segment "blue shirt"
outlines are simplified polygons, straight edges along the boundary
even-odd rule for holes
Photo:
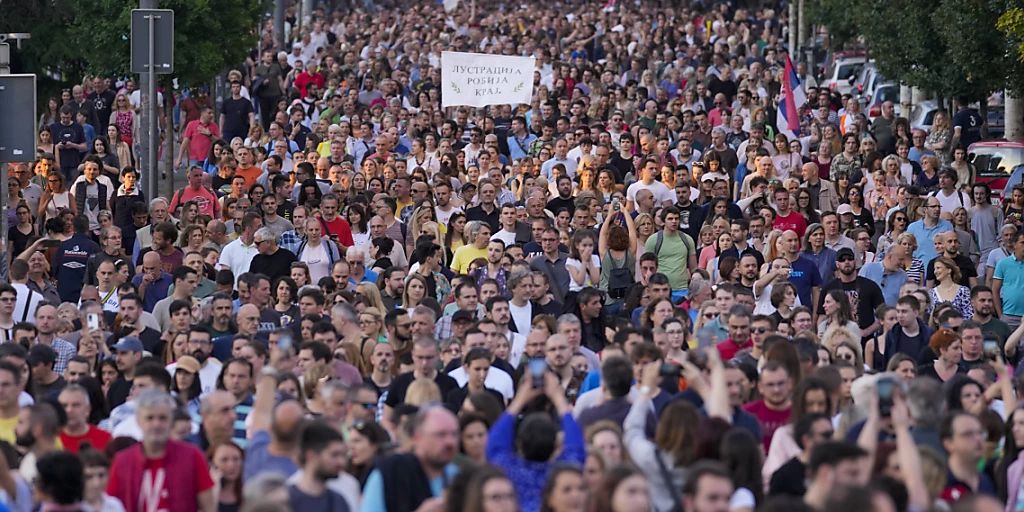
[[[366,512],[377,512],[387,510],[386,503],[384,496],[384,488],[383,479],[379,470],[374,469],[370,474],[363,489],[363,493],[359,511]],[[458,467],[454,464],[448,464],[444,470],[444,475],[430,480],[430,485],[431,491],[435,497],[440,496],[445,492],[445,483],[450,482],[458,473]]]
[[[800,255],[796,261],[791,262],[791,270],[789,280],[797,289],[797,294],[802,304],[809,305],[814,304],[812,297],[812,288],[822,286],[822,281],[817,266],[806,256]]]
[[[509,479],[513,484],[519,497],[519,503],[522,510],[532,511],[540,508],[543,488],[549,471],[554,465],[549,461],[530,461],[523,458],[516,452],[515,434],[516,418],[505,411],[491,429],[487,443],[486,454],[488,462],[504,470]],[[570,413],[561,416],[561,425],[564,436],[563,447],[554,462],[566,462],[581,468],[586,456],[585,447],[582,430]],[[363,511],[367,510],[364,496]]]
[[[899,297],[899,290],[906,282],[908,278],[906,272],[901,269],[894,271],[886,271],[882,262],[872,262],[864,265],[858,274],[878,284],[881,289],[884,300],[887,304],[895,304]]]
[[[928,229],[924,224],[924,218],[912,223],[908,226],[907,231],[915,236],[918,246],[914,252],[913,257],[920,260],[926,268],[929,262],[938,256],[934,246],[933,240],[936,235],[953,230],[952,224],[948,221],[943,219],[939,219],[934,227]]]
[[[532,143],[537,139],[536,135],[528,133],[526,137],[521,141],[514,135],[507,136],[507,143],[512,161],[516,161],[525,158],[529,156],[529,149]]]
[[[151,314],[156,303],[168,296],[168,291],[173,282],[173,278],[171,274],[162,271],[161,277],[149,285],[146,290],[143,299],[143,309]],[[132,284],[138,288],[142,281],[142,274],[136,274],[132,280]]]
[[[367,268],[365,271],[364,276],[361,282],[367,282],[376,284],[378,276],[377,273]],[[359,284],[360,281],[356,281],[353,277],[349,277],[349,281],[352,285],[354,287]]]
[[[264,429],[255,432],[246,449],[246,453],[243,473],[244,479],[248,480],[264,472],[277,473],[285,478],[289,477],[299,469],[295,462],[289,457],[270,455],[268,449],[270,442],[270,433]]]
[[[996,265],[993,278],[1002,282],[999,293],[1003,313],[1014,316],[1024,316],[1024,261],[1017,259],[1015,255],[1011,254]]]

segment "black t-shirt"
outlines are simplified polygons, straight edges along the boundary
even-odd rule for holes
[[[960,270],[961,278],[958,284],[970,287],[970,278],[977,278],[978,276],[976,267],[970,259],[959,252],[954,260]],[[934,271],[935,258],[928,262],[926,269],[926,280],[935,280]]]
[[[248,133],[249,125],[249,114],[253,112],[252,102],[243,98],[236,99],[228,98],[223,101],[221,112],[225,117],[223,133],[243,136]]]
[[[619,152],[614,152],[609,161],[608,167],[612,169],[617,184],[623,184],[626,175],[635,171],[632,158],[623,158]]]
[[[390,387],[388,395],[385,404],[393,408],[405,402],[406,393],[409,387],[415,379],[412,371],[398,376]],[[440,390],[441,397],[446,397],[453,390],[459,388],[457,382],[451,377],[444,373],[439,371],[434,379]]]
[[[793,457],[781,466],[771,475],[768,496],[788,495],[791,496],[802,497],[806,491],[806,465],[797,458]]]
[[[68,143],[81,144],[86,142],[85,134],[83,128],[74,121],[69,126],[58,122],[50,126],[52,140],[55,145],[62,142]],[[81,162],[83,154],[76,149],[75,148],[59,149],[61,169],[76,169]]]
[[[296,259],[294,254],[287,250],[279,249],[271,255],[259,254],[254,256],[250,265],[250,269],[258,269],[259,272],[269,277],[272,282],[279,277],[290,275],[290,266]]]
[[[983,120],[977,110],[970,108],[958,111],[953,117],[953,126],[961,128],[959,143],[966,148],[971,144],[978,142],[981,138],[981,128]]]
[[[854,282],[845,283],[838,279],[834,279],[824,286],[820,295],[818,309],[820,315],[823,311],[823,301],[828,291],[835,289],[840,289],[845,291],[850,301],[851,311],[856,316],[855,321],[862,330],[870,326],[875,320],[874,310],[885,301],[880,288],[875,282],[863,277],[858,276]]]
[[[557,214],[560,209],[565,208],[569,211],[570,218],[574,215],[575,207],[575,202],[573,198],[561,198],[559,195],[547,202],[546,208],[554,214]]]
[[[294,485],[288,485],[289,502],[291,510],[299,511],[302,510],[308,511],[339,512],[349,512],[350,509],[345,499],[339,494],[329,489],[325,489],[325,492],[319,496],[312,496],[305,493],[300,490]]]
[[[105,126],[109,123],[111,114],[113,109],[113,105],[117,94],[112,89],[107,89],[101,93],[97,92],[92,93],[87,97],[92,103],[99,126],[94,126],[100,134],[100,127]]]

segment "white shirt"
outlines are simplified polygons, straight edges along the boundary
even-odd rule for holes
[[[254,256],[259,252],[255,243],[246,247],[240,237],[227,245],[221,254],[218,263],[218,268],[225,269],[229,269],[234,273],[236,285],[240,275],[249,271],[250,264]]]
[[[322,243],[315,247],[307,244],[302,252],[300,261],[306,263],[309,268],[311,279],[313,283],[317,283],[322,278],[330,275],[330,265],[325,245]]]
[[[495,233],[491,236],[491,240],[501,240],[505,245],[507,247],[515,243],[515,232],[511,232],[504,229],[502,229]]]
[[[199,374],[201,386],[201,397],[213,392],[216,388],[216,382],[222,370],[222,363],[213,357],[207,359],[205,365],[200,369]],[[170,374],[173,380],[176,370],[176,363],[172,363],[166,366],[166,369]]]
[[[962,207],[968,210],[972,205],[971,199],[967,192],[960,190],[956,190],[948,196],[943,190],[939,189],[933,195],[940,201],[940,213],[947,213],[951,214],[957,208]]]
[[[31,290],[26,284],[20,283],[11,283],[12,287],[15,287],[17,298],[15,307],[13,311],[12,318],[17,322],[34,321],[35,312],[39,304],[43,299],[42,294]]]
[[[636,194],[641,190],[648,190],[652,192],[656,205],[660,205],[667,201],[675,203],[676,198],[674,192],[661,182],[657,181],[652,181],[651,185],[646,185],[641,181],[636,181],[628,187],[626,195],[627,199],[636,203]]]
[[[527,333],[530,331],[533,314],[531,302],[527,301],[526,305],[521,307],[514,305],[510,300],[509,306],[512,322],[516,327],[518,333]]]
[[[513,397],[514,391],[514,384],[511,376],[503,370],[495,367],[491,366],[487,374],[485,381],[485,387],[498,392],[502,395],[507,403]],[[460,387],[465,386],[468,381],[463,365],[447,374],[457,382]]]
[[[588,286],[595,286],[595,283],[593,282],[589,273],[585,271],[583,282],[581,283],[577,283],[570,273],[569,292],[577,292]],[[575,258],[568,258],[565,263],[565,267],[568,269],[570,267],[577,271],[583,269],[583,263],[579,260]],[[600,270],[600,257],[595,254],[591,254],[591,264]]]

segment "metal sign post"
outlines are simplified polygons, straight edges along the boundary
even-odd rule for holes
[[[143,88],[146,98],[144,103],[142,123],[147,132],[143,149],[145,160],[145,189],[148,199],[158,196],[158,183],[159,179],[158,158],[160,144],[159,139],[156,74],[168,74],[173,72],[173,47],[174,11],[167,9],[133,9],[131,20],[131,71],[142,75]],[[141,5],[156,7],[156,0],[143,0]]]
[[[13,75],[0,73],[0,119],[4,119],[0,126],[0,192],[0,212],[4,212],[0,218],[0,255],[6,255],[8,240],[9,216],[5,213],[14,206],[8,203],[8,162],[30,162],[35,159],[36,151],[36,74]],[[0,263],[0,275],[7,278],[6,258],[1,258]]]

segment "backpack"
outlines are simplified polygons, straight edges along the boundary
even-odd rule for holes
[[[692,238],[681,230],[677,232],[681,241],[682,241],[688,252],[687,257],[691,253],[695,253],[696,251]],[[659,255],[664,241],[664,231],[657,231],[654,251],[655,256]]]

